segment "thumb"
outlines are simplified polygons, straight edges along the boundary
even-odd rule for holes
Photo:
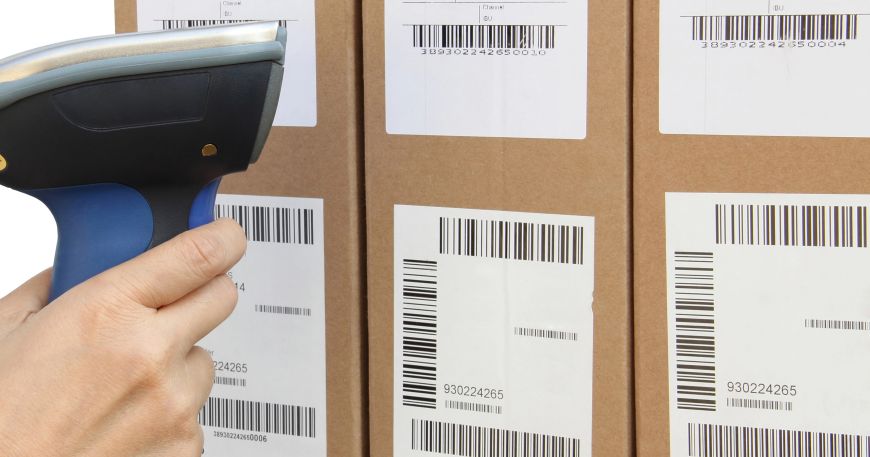
[[[47,269],[33,277],[18,288],[0,300],[0,338],[4,337],[21,325],[29,316],[38,312],[47,306],[53,269]]]

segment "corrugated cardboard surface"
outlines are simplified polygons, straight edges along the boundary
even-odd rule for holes
[[[634,174],[635,320],[637,439],[639,457],[660,457],[669,455],[667,312],[665,238],[665,192],[840,193],[870,194],[870,183],[865,174],[870,167],[870,140],[856,139],[718,136],[660,135],[658,126],[659,32],[658,0],[635,0],[634,64],[635,68],[634,101]]]
[[[628,141],[629,137],[629,2],[591,0],[589,6],[589,118],[587,139],[580,141],[386,135],[385,125],[384,44],[384,0],[364,0],[363,19],[364,38],[366,211],[368,240],[370,400],[371,456],[378,457],[393,456],[393,209],[395,204],[423,205],[595,216],[596,232],[593,453],[595,457],[631,455],[633,451],[630,316],[628,197],[629,187]]]
[[[261,159],[244,173],[225,178],[219,192],[242,194],[324,198],[326,302],[327,394],[327,447],[329,457],[352,457],[365,455],[367,451],[365,336],[362,203],[361,110],[359,40],[359,3],[346,0],[318,0],[316,9],[318,124],[313,128],[273,128]],[[116,0],[116,27],[119,32],[136,31],[136,0]]]

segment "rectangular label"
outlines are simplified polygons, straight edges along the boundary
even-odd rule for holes
[[[325,275],[324,268],[323,201],[319,199],[230,195],[220,194],[217,200],[215,217],[230,217],[242,224],[249,242],[246,256],[229,272],[239,291],[239,302],[231,317],[199,343],[210,352],[215,362],[215,378],[212,393],[198,418],[205,431],[204,455],[208,457],[234,457],[238,456],[281,457],[289,455],[326,456]]]
[[[865,34],[862,23],[870,12],[870,6],[860,0],[713,0],[702,2],[687,0],[661,0],[660,16],[660,132],[667,134],[700,134],[786,136],[870,137],[870,128],[863,113],[870,102],[866,81],[870,74],[870,64],[865,57],[870,50],[870,36]]]
[[[594,252],[594,219],[589,217],[397,205],[395,209],[394,452],[396,456],[448,455],[474,457],[591,457]]]
[[[274,126],[296,126],[309,127],[317,125],[315,11],[315,0],[282,1],[278,0],[138,0],[137,18],[139,31],[166,30],[268,20],[277,20],[287,31],[287,43],[285,61],[285,69],[279,102],[274,122]]]
[[[392,134],[583,139],[586,134],[587,89],[587,0],[546,0],[481,2],[426,0],[385,0],[386,106],[387,132]]]
[[[870,457],[870,370],[866,361],[870,348],[870,283],[865,279],[870,267],[870,251],[867,244],[869,195],[742,194],[668,193],[666,199],[671,457],[746,457],[765,456]]]

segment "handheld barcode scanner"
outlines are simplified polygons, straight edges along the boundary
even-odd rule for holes
[[[220,177],[243,170],[258,159],[273,121],[282,79],[286,32],[274,22],[158,32],[129,34],[79,40],[45,47],[0,60],[0,184],[35,196],[50,209],[59,227],[51,300],[92,276],[125,261],[186,230],[212,221],[214,201]]]

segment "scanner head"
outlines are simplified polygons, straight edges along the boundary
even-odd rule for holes
[[[204,28],[127,34],[78,40],[40,48],[0,60],[0,178],[0,184],[21,190],[63,187],[101,183],[118,183],[137,188],[170,184],[203,185],[229,173],[242,171],[258,159],[274,117],[282,79],[286,34],[276,21]]]

